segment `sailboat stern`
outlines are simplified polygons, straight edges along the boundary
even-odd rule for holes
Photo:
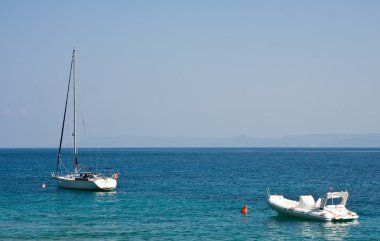
[[[95,184],[99,189],[104,190],[110,191],[115,189],[117,185],[117,181],[114,179],[109,177],[105,177],[105,178],[98,179],[94,181]]]

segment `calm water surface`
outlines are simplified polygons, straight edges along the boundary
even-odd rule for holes
[[[113,192],[95,192],[58,189],[49,175],[55,169],[56,149],[0,149],[0,240],[180,240],[289,240],[302,239],[325,240],[380,240],[380,149],[258,149],[242,148],[226,149],[222,148],[214,149],[177,149],[102,149],[100,155],[97,150],[88,151],[80,150],[80,161],[95,164],[112,166],[121,173],[117,190]],[[284,218],[268,208],[265,202],[267,186],[272,192],[283,194],[287,197],[297,199],[300,194],[311,194],[315,197],[323,196],[330,186],[336,191],[348,190],[350,194],[347,206],[361,216],[357,222],[327,223]],[[244,204],[248,204],[251,208],[248,216],[241,215],[239,211]],[[71,160],[66,160],[66,166],[71,168]],[[46,189],[41,188],[42,182],[46,182]],[[66,159],[71,154],[66,150]]]

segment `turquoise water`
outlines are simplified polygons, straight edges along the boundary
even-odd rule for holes
[[[380,240],[380,179],[378,174],[380,170],[380,149],[253,149],[247,148],[225,149],[198,149],[194,148],[182,149],[103,149],[100,156],[95,149],[90,157],[95,162],[104,163],[103,159],[108,160],[108,164],[121,172],[117,190],[113,192],[95,192],[58,189],[49,175],[55,169],[56,149],[0,149],[0,240],[180,240],[289,240],[302,239],[325,240]],[[280,216],[266,206],[266,187],[271,187],[272,192],[284,194],[289,198],[298,199],[298,195],[311,194],[315,197],[324,195],[331,186],[337,191],[348,190],[350,194],[347,207],[361,215],[357,222],[328,223],[291,219]],[[247,203],[251,208],[248,216],[241,215],[240,208]],[[82,160],[90,158],[84,150],[80,150]],[[41,188],[42,182],[46,182],[46,189]]]

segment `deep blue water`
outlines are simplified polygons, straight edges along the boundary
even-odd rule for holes
[[[283,149],[219,148],[215,149],[177,148],[175,149],[101,149],[101,155],[94,149],[91,155],[93,162],[106,163],[120,171],[121,175],[116,192],[96,192],[59,189],[49,175],[55,169],[56,149],[0,149],[0,240],[7,240],[169,240],[289,240],[302,239],[325,240],[380,240],[380,149]],[[287,197],[296,199],[303,194],[311,194],[315,197],[323,196],[331,186],[335,191],[348,190],[350,194],[347,207],[361,215],[357,222],[333,223],[325,223],[280,217],[265,204],[267,186],[272,192],[283,194]],[[247,203],[251,208],[248,216],[241,215],[240,208]],[[84,150],[80,150],[80,160],[87,160],[91,157]],[[42,182],[46,182],[46,189],[41,188]]]

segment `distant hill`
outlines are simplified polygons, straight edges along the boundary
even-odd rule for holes
[[[82,141],[82,144],[87,143],[103,147],[380,147],[380,134],[315,134],[311,135],[293,135],[281,137],[265,138],[256,138],[243,135],[231,138],[198,138],[176,137],[160,137],[138,136],[123,136],[104,138],[90,138]]]

